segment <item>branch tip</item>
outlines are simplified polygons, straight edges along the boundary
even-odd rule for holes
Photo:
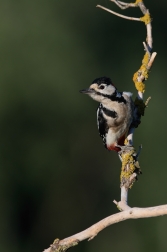
[[[115,200],[113,200],[113,203],[116,205],[118,205],[118,202]]]

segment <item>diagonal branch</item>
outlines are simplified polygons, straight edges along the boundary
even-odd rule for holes
[[[99,8],[100,8],[108,12],[120,17],[126,19],[136,21],[141,21],[140,18],[131,17],[120,14],[111,10],[100,5],[95,6]]]
[[[117,213],[105,218],[83,231],[62,240],[56,239],[54,242],[49,248],[44,250],[44,252],[58,252],[65,251],[69,248],[76,245],[80,242],[87,239],[90,240],[94,238],[98,233],[107,227],[114,224],[130,219],[146,218],[151,217],[155,217],[165,215],[167,215],[167,205],[163,205],[159,206],[144,208],[135,208],[137,207],[127,209],[122,212]]]

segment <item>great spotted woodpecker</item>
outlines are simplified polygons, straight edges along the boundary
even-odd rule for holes
[[[80,92],[84,94],[88,94],[92,98],[100,103],[97,110],[97,122],[99,133],[103,140],[105,147],[109,150],[113,150],[119,152],[120,150],[120,146],[124,146],[124,141],[127,135],[130,126],[133,120],[134,105],[132,99],[131,100],[132,93],[128,92],[118,92],[116,88],[113,84],[110,78],[105,77],[101,77],[94,80],[88,89],[81,90]]]

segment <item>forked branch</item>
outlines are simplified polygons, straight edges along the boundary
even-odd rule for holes
[[[148,79],[148,73],[151,67],[153,62],[156,55],[156,53],[151,53],[152,49],[152,40],[153,42],[152,36],[152,32],[151,19],[149,11],[144,4],[142,0],[138,0],[134,3],[125,3],[121,1],[115,0],[110,0],[110,1],[115,3],[116,5],[122,9],[126,9],[132,7],[139,7],[141,11],[144,16],[139,18],[125,16],[111,10],[100,5],[97,5],[97,7],[109,12],[122,18],[134,21],[140,21],[145,23],[147,32],[146,43],[144,41],[144,48],[146,52],[146,55],[144,59],[144,64],[142,64],[142,70],[141,72],[141,68],[138,70],[133,79],[135,83],[136,88],[138,91],[138,97],[139,99],[143,99],[143,94],[145,90],[145,86],[143,82]]]
[[[130,208],[130,207],[122,212],[117,213],[105,218],[87,229],[81,232],[69,237],[62,240],[56,239],[53,243],[49,248],[44,250],[44,252],[61,252],[65,251],[71,247],[75,246],[76,245],[80,242],[84,240],[88,240],[88,241],[92,239],[101,231],[107,227],[114,224],[130,219],[146,218],[151,217],[155,217],[165,215],[167,214],[167,205],[160,205],[162,206],[158,206],[146,208]]]
[[[140,18],[131,17],[123,15],[120,14],[111,10],[100,5],[95,6],[104,10],[117,16],[125,19],[136,21],[141,21]]]

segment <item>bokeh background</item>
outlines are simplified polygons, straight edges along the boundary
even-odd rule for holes
[[[94,7],[100,4],[126,15],[141,17],[139,9],[130,9],[123,12],[107,0],[91,0],[87,1],[65,0],[27,0],[23,1],[1,0],[0,5],[0,251],[17,252],[40,252],[51,244],[55,238],[64,238],[79,232],[105,217],[117,212],[113,199],[119,200],[120,196],[119,182],[120,164],[116,153],[106,151],[98,134],[96,123],[96,109],[98,104],[87,96],[81,95],[78,91],[89,86],[96,77],[107,76],[111,78],[120,91],[130,91],[137,95],[132,82],[132,75],[139,68],[143,55],[143,42],[146,36],[146,31],[143,23],[124,20]],[[167,139],[167,121],[166,117],[167,103],[166,95],[167,91],[167,53],[166,46],[167,42],[166,19],[167,4],[166,0],[157,1],[145,0],[153,18],[153,27],[154,49],[158,54],[152,69],[147,85],[145,97],[151,96],[152,98],[141,125],[135,132],[135,144],[136,148],[142,143],[143,147],[140,162],[143,174],[129,193],[129,202],[131,206],[145,207],[167,203],[166,193],[167,187],[166,145]],[[112,226],[106,229],[90,242],[85,241],[70,250],[75,252],[128,251],[142,252],[151,251],[167,251],[166,233],[167,216],[148,219],[130,220]]]

